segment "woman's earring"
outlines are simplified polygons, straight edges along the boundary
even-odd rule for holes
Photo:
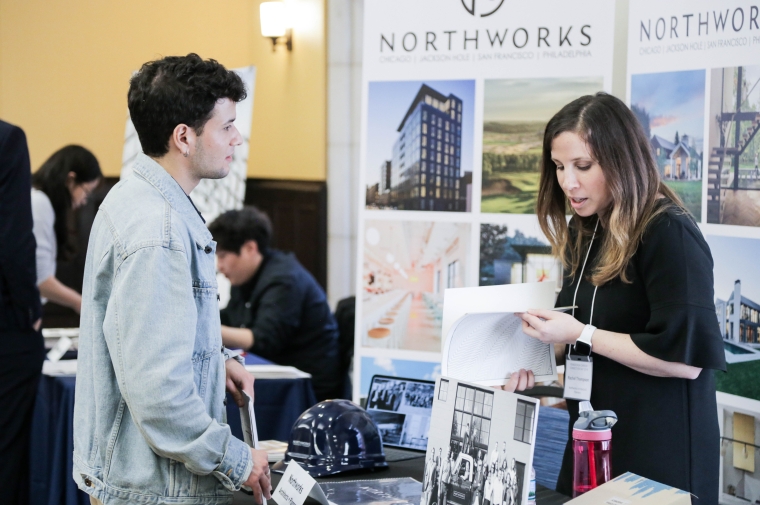
[[[186,151],[183,153],[184,157],[188,157],[188,152]]]

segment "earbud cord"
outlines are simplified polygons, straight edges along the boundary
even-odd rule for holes
[[[599,222],[599,217],[595,226],[589,246],[582,267],[576,288],[574,294],[572,306],[573,306],[572,312],[573,318],[575,310],[577,293],[580,285],[588,258],[594,241],[598,226]],[[591,308],[589,322],[588,324],[591,324],[593,316],[595,297],[597,292],[598,286],[595,286],[594,292],[593,294]]]

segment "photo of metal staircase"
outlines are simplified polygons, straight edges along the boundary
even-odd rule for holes
[[[711,125],[707,180],[707,223],[760,226],[760,169],[757,164],[760,153],[760,139],[757,135],[760,128],[760,67],[737,67],[712,70]]]

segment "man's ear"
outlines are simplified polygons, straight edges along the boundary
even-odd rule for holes
[[[172,147],[177,149],[182,156],[186,157],[192,153],[195,149],[197,139],[197,135],[192,128],[185,124],[178,124],[174,129],[170,141],[170,151]]]
[[[241,247],[241,256],[244,252],[247,257],[255,256],[259,253],[258,244],[253,240],[247,240]]]

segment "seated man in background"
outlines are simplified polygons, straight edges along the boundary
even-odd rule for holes
[[[241,210],[232,210],[221,215],[208,226],[217,245],[218,270],[230,280],[232,286],[230,302],[221,312],[222,340],[226,346],[245,349],[281,365],[293,366],[312,375],[314,388],[318,401],[341,396],[343,379],[340,372],[338,329],[322,289],[310,273],[300,264],[292,253],[286,253],[270,248],[271,224],[266,214],[253,207],[247,207]]]

